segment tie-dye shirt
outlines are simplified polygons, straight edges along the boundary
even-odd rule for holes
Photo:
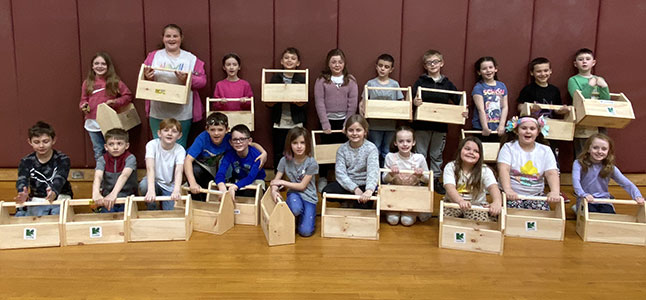
[[[510,165],[510,172],[511,186],[512,190],[521,195],[539,195],[543,193],[544,189],[544,172],[548,170],[557,170],[556,160],[551,150],[548,146],[539,143],[535,143],[535,147],[531,152],[527,152],[522,149],[517,141],[513,141],[504,144],[500,150],[497,162]]]

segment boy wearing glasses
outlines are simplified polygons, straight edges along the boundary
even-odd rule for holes
[[[459,98],[455,95],[451,94],[428,92],[422,92],[421,98],[417,98],[417,89],[419,87],[457,91],[455,85],[445,76],[441,73],[441,69],[444,65],[443,56],[438,50],[427,50],[422,57],[422,62],[426,73],[420,76],[413,86],[413,92],[415,96],[414,103],[414,109],[426,102],[449,104],[447,103],[459,104]],[[445,191],[440,181],[442,171],[441,166],[443,162],[442,155],[445,146],[446,136],[448,129],[448,125],[444,123],[440,123],[420,121],[414,121],[411,126],[415,130],[416,144],[416,152],[422,154],[430,160],[430,166],[434,176],[434,191],[440,194],[445,194]]]
[[[261,167],[258,157],[262,154],[257,149],[249,146],[252,141],[250,129],[245,125],[241,124],[232,127],[230,142],[232,150],[228,150],[225,154],[215,178],[219,190],[223,192],[229,191],[235,201],[236,192],[246,186],[254,183],[259,184],[264,186],[265,171]],[[247,190],[236,193],[241,196],[253,196],[254,190]],[[232,175],[227,179],[227,169],[232,166]],[[234,183],[227,189],[225,182],[227,181]]]
[[[231,151],[232,147],[230,142],[231,134],[228,134],[228,117],[220,112],[216,112],[209,115],[206,120],[205,131],[198,135],[191,146],[188,148],[186,158],[184,162],[184,170],[192,195],[192,199],[204,201],[206,196],[198,191],[201,187],[207,188],[210,181],[214,179],[218,171],[222,159],[227,151]],[[261,168],[266,160],[267,154],[263,147],[256,143],[251,143],[251,146],[257,149],[262,154],[256,159],[261,161],[259,165]]]

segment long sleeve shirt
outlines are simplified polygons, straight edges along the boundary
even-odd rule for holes
[[[130,103],[133,97],[131,92],[125,84],[120,80],[118,84],[118,94],[113,96],[109,96],[106,90],[106,82],[104,78],[96,75],[93,88],[93,92],[91,94],[87,94],[87,81],[83,82],[81,90],[81,99],[79,105],[81,109],[84,105],[88,104],[90,108],[90,112],[85,115],[85,119],[96,119],[97,107],[100,104],[113,99],[116,101],[112,106],[114,109]]]
[[[568,91],[571,97],[574,97],[575,90],[580,90],[583,96],[584,97],[590,99],[594,90],[597,89],[599,93],[599,99],[610,100],[609,89],[608,87],[602,88],[595,86],[589,86],[589,78],[580,75],[576,75],[569,78],[568,83]]]
[[[71,186],[67,179],[70,168],[70,158],[66,155],[53,149],[53,154],[49,161],[41,163],[34,152],[21,159],[18,169],[18,178],[16,182],[16,188],[18,192],[22,191],[25,186],[30,189],[29,196],[43,198],[47,197],[47,188],[49,187],[57,195],[64,194],[73,196]]]
[[[315,96],[315,105],[322,129],[326,130],[331,128],[327,113],[342,112],[346,112],[346,119],[357,112],[358,100],[358,88],[353,76],[351,77],[348,84],[338,87],[332,82],[328,82],[323,78],[318,78],[315,83],[315,88],[314,92]]]
[[[581,165],[578,160],[575,160],[572,169],[572,182],[575,194],[578,201],[588,195],[591,195],[595,198],[610,198],[612,197],[608,191],[609,180],[611,178],[630,194],[633,199],[635,199],[642,196],[638,188],[627,178],[621,173],[619,169],[615,166],[612,173],[607,177],[601,177],[599,174],[602,168],[602,164],[593,164],[589,167],[587,172],[583,173]]]
[[[248,153],[246,157],[239,157],[235,150],[231,150],[227,151],[223,159],[215,177],[216,184],[223,183],[227,181],[226,174],[230,165],[232,168],[232,178],[234,179],[236,186],[240,189],[252,183],[257,179],[264,179],[266,176],[264,169],[260,168],[260,160],[256,161],[256,157],[260,156],[260,152],[255,147],[248,147]]]
[[[337,182],[346,190],[352,192],[359,186],[365,186],[365,190],[376,190],[378,182],[379,170],[379,153],[377,148],[372,142],[365,140],[363,144],[357,148],[352,148],[348,142],[341,145],[337,152],[336,156],[335,173]]]

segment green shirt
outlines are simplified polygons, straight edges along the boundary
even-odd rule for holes
[[[588,83],[590,79],[583,76],[577,74],[577,75],[570,77],[568,81],[568,91],[572,99],[576,90],[580,90],[584,98],[588,99],[591,98],[593,91],[598,90],[599,94],[599,99],[606,100],[610,100],[609,89],[608,87],[602,88],[595,86],[590,86]],[[600,79],[602,77],[596,76]]]

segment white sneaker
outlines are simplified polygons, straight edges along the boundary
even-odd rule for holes
[[[323,193],[323,189],[326,187],[328,183],[327,178],[323,177],[320,177],[318,183],[318,189],[319,193]]]
[[[412,226],[415,222],[416,221],[416,217],[402,213],[401,217],[401,221],[402,225],[407,226]]]
[[[387,221],[390,225],[394,225],[393,226],[398,224],[400,220],[400,214],[398,213],[389,213],[387,216]]]

